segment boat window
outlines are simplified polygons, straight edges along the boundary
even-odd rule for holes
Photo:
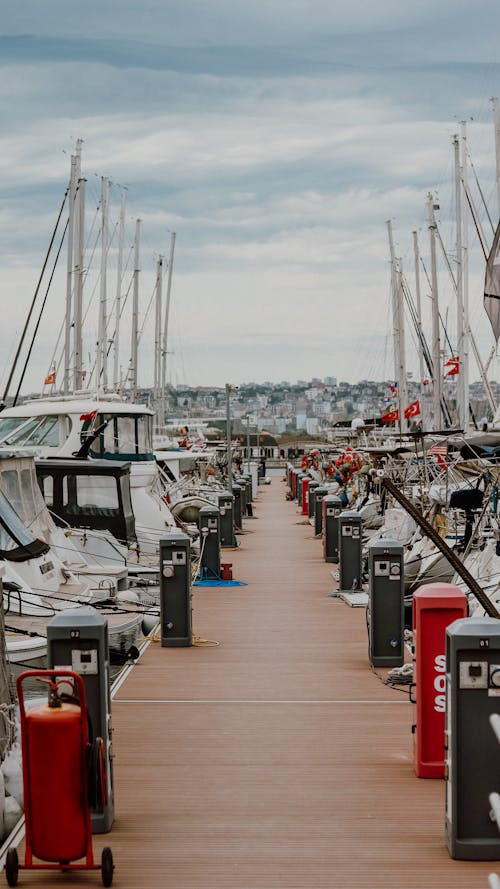
[[[135,416],[127,415],[111,415],[107,414],[99,416],[99,425],[107,420],[107,426],[99,437],[92,443],[90,451],[94,457],[109,457],[119,459],[155,459],[152,450],[152,419],[150,415]]]
[[[113,477],[107,477],[100,475],[82,475],[72,479],[72,488],[74,480],[75,484],[74,495],[71,499],[71,505],[83,509],[90,507],[112,509],[118,509],[119,505],[116,479]],[[66,508],[69,503],[68,485],[64,485],[63,504]]]
[[[54,481],[52,475],[47,475],[40,478],[38,482],[41,482],[42,492],[43,497],[47,507],[52,508],[54,504]]]
[[[137,418],[137,436],[139,453],[151,453],[153,449],[152,438],[152,418],[148,415],[144,415]]]
[[[23,510],[22,500],[18,475],[17,470],[13,469],[9,470],[4,470],[1,475],[1,481],[2,489],[8,499],[16,511],[21,515]]]
[[[48,551],[49,547],[34,537],[24,525],[13,507],[5,495],[0,490],[0,557],[15,560],[24,560]]]
[[[32,418],[22,425],[4,439],[4,444],[12,446],[16,445],[21,446],[49,446],[54,447],[60,445],[59,428],[59,418],[55,416],[42,417]]]
[[[33,485],[33,473],[31,469],[27,467],[21,470],[21,488],[23,500],[23,512],[19,514],[24,516],[29,520],[35,519],[40,511],[40,492],[37,484],[34,490]]]
[[[130,483],[130,478],[127,474],[127,476],[121,476],[120,480],[120,484],[122,497],[123,511],[125,515],[130,515],[133,513],[133,509],[131,500]]]

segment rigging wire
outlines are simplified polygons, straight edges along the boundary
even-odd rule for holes
[[[24,341],[41,285],[56,236],[59,225],[69,192],[69,185],[66,189],[56,222],[52,234],[37,284],[19,343],[3,395],[3,401],[6,401],[12,380],[17,364],[22,346]]]
[[[65,238],[69,223],[67,219],[54,262],[38,317],[32,336],[31,342],[28,351],[13,403],[14,407],[17,402],[27,369],[41,321],[45,308],[48,296],[58,262]]]

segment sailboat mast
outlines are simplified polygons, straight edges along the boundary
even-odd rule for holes
[[[119,235],[117,265],[117,277],[115,307],[115,327],[114,342],[113,365],[113,382],[115,390],[118,389],[120,380],[119,361],[120,337],[121,294],[123,270],[123,258],[126,208],[127,190],[125,186],[122,190],[119,225]]]
[[[168,262],[168,271],[166,301],[163,336],[162,353],[161,378],[161,418],[159,418],[161,423],[165,423],[166,407],[166,363],[168,343],[169,322],[171,298],[171,294],[172,278],[176,233],[172,231],[170,242],[170,250]]]
[[[132,401],[135,401],[137,396],[137,390],[138,370],[137,366],[138,358],[138,317],[139,295],[139,275],[140,271],[139,264],[139,254],[140,236],[141,220],[137,218],[136,223],[134,246],[134,262],[133,285],[132,327],[131,340],[131,376],[130,381],[132,396]]]
[[[67,242],[67,259],[66,292],[65,332],[64,341],[64,360],[63,391],[64,395],[69,395],[69,389],[71,346],[72,310],[73,259],[75,204],[77,173],[77,159],[76,155],[72,155],[71,160],[69,194],[69,212]]]
[[[401,260],[396,260],[395,253],[391,220],[387,220],[391,265],[391,279],[393,322],[394,350],[394,371],[398,394],[397,399],[398,406],[399,428],[401,432],[407,425],[403,412],[407,404],[407,392],[405,348],[404,320]]]
[[[430,242],[431,270],[432,329],[432,366],[433,388],[433,427],[436,431],[440,428],[441,422],[442,382],[441,375],[439,309],[438,296],[437,266],[436,253],[436,224],[434,212],[440,206],[435,204],[432,195],[428,193],[428,211]]]
[[[456,133],[453,137],[454,163],[455,195],[456,250],[456,300],[457,322],[456,345],[456,355],[459,361],[459,372],[456,379],[456,392],[458,421],[459,427],[466,432],[468,423],[468,418],[466,414],[466,394],[463,387],[463,357],[464,321],[462,258],[462,228],[463,222],[462,199],[461,164],[459,138]]]
[[[82,340],[83,306],[84,261],[85,239],[85,191],[86,181],[81,175],[81,149],[82,139],[77,142],[78,170],[78,177],[76,227],[77,233],[76,237],[75,276],[74,321],[73,339],[74,343],[73,351],[74,355],[73,387],[75,391],[81,388],[83,383],[83,349]]]
[[[464,431],[468,430],[470,410],[469,385],[469,364],[470,342],[469,313],[469,258],[468,235],[468,224],[469,220],[467,202],[462,200],[462,288],[463,310],[463,329],[462,362],[460,368],[461,379],[464,396],[464,416],[465,422]],[[467,140],[466,123],[462,121],[460,127],[460,165],[463,194],[467,194],[468,189],[467,174]]]
[[[157,263],[155,293],[155,330],[154,353],[154,401],[155,409],[158,410],[158,404],[160,395],[161,379],[161,330],[162,308],[162,286],[163,264],[163,257],[159,256]]]
[[[106,177],[102,177],[101,182],[101,252],[100,275],[100,291],[98,337],[97,352],[98,359],[97,364],[97,388],[107,389],[107,263],[108,241],[108,213],[109,191],[109,181]]]

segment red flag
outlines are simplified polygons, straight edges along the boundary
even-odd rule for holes
[[[460,360],[459,356],[453,356],[444,364],[444,368],[450,368],[444,373],[444,377],[458,375],[460,367]]]
[[[80,421],[86,422],[90,422],[93,420],[97,413],[97,409],[94,410],[88,413],[82,414],[80,417]]]
[[[421,413],[420,404],[419,400],[416,400],[404,409],[404,418],[407,419],[418,415]]]
[[[54,385],[56,381],[56,372],[55,370],[46,376],[46,377],[44,381],[44,385]]]
[[[399,412],[396,408],[395,410],[389,412],[381,416],[381,418],[380,418],[382,422],[394,422],[398,420],[399,418]]]

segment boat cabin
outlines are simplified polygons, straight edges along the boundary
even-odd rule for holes
[[[115,460],[154,461],[152,427],[154,413],[146,406],[115,400],[110,395],[106,401],[68,397],[48,401],[41,399],[3,410],[0,414],[0,444],[4,447],[33,449],[38,456],[60,456]]]
[[[130,462],[99,460],[84,460],[53,458],[35,460],[39,485],[46,503],[55,521],[59,526],[109,531],[119,542],[127,545],[136,544],[135,518],[132,506],[130,487]]]

